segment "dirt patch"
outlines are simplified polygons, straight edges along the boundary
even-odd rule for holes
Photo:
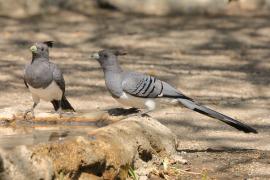
[[[201,179],[201,177],[206,177],[212,179],[242,179],[253,178],[268,179],[270,176],[270,164],[269,166],[270,159],[270,155],[269,151],[247,150],[217,150],[209,149],[202,151],[195,151],[197,150],[186,152],[182,151],[181,155],[186,159],[190,160],[187,165],[182,165],[179,169],[186,169],[191,172],[198,172],[202,174],[198,175],[195,175],[194,179]],[[192,173],[187,172],[184,176],[192,177]]]

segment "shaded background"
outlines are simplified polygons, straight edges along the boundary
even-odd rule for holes
[[[270,56],[269,45],[270,39],[269,0],[244,0],[234,1],[198,0],[190,1],[162,0],[158,1],[152,0],[110,0],[90,1],[76,0],[72,1],[56,0],[36,0],[9,0],[0,2],[0,109],[8,107],[17,107],[24,110],[32,105],[30,93],[24,86],[22,78],[24,65],[31,60],[31,54],[29,48],[33,42],[49,40],[55,41],[55,46],[50,52],[52,61],[59,65],[65,75],[67,96],[75,108],[81,111],[118,107],[118,103],[114,101],[106,90],[103,79],[103,74],[97,62],[87,58],[92,52],[106,48],[122,48],[127,49],[129,55],[121,57],[120,61],[124,68],[136,70],[154,75],[173,84],[187,95],[219,111],[241,120],[246,123],[258,129],[258,135],[240,133],[224,124],[182,108],[176,107],[167,107],[149,114],[154,117],[170,128],[179,138],[179,150],[189,150],[200,151],[208,148],[231,149],[229,148],[270,150],[270,137],[269,133],[270,123]],[[259,166],[251,161],[250,169],[266,167],[264,172],[255,171],[265,176],[269,175],[270,169],[266,161]],[[36,111],[49,111],[53,108],[50,103],[41,102]]]

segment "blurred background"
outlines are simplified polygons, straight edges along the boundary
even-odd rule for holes
[[[239,92],[243,98],[253,98],[260,95],[262,100],[267,100],[268,94],[263,90],[269,88],[269,55],[268,51],[270,31],[269,24],[270,0],[264,0],[164,0],[109,0],[12,0],[8,1],[0,1],[0,61],[1,70],[0,75],[0,97],[5,100],[0,101],[0,109],[11,105],[15,101],[21,102],[22,94],[18,94],[20,98],[10,98],[9,94],[16,93],[11,97],[16,97],[17,91],[23,92],[22,73],[25,64],[31,60],[31,53],[27,50],[33,42],[51,40],[55,41],[55,48],[51,50],[51,57],[63,69],[66,76],[68,92],[71,97],[85,96],[87,98],[95,93],[103,93],[104,85],[101,72],[97,63],[88,59],[89,54],[94,51],[106,48],[123,48],[129,50],[129,55],[122,58],[123,65],[130,68],[158,75],[168,80],[175,80],[174,84],[186,89],[191,95],[200,96],[195,92],[198,88],[202,94],[204,90],[200,86],[205,85],[206,81],[211,82],[206,90],[207,94],[202,96],[207,98],[211,93],[212,81],[219,77],[216,73],[220,74],[227,73],[229,77],[223,77],[231,83],[238,80],[243,82],[235,82],[240,88],[244,87],[242,83],[249,83],[247,88],[243,88],[245,92]],[[236,92],[232,93],[232,87],[223,87],[224,83],[219,78],[213,85],[214,90],[212,94],[225,93],[233,99]],[[199,79],[191,86],[189,78]],[[224,91],[220,92],[219,88],[229,88],[228,92]],[[204,80],[202,74],[207,73]],[[235,73],[239,73],[235,75],[236,79],[232,77]],[[220,94],[216,98],[220,98]]]
[[[191,14],[210,14],[214,15],[229,14],[243,14],[243,12],[250,14],[259,13],[263,11],[267,12],[270,8],[270,0],[217,0],[219,1],[211,0],[159,0],[158,2],[154,0],[128,0],[130,1],[122,0],[86,0],[88,1],[80,0],[10,0],[9,2],[1,1],[0,4],[1,15],[6,16],[19,18],[55,12],[63,10],[67,10],[87,15],[92,15],[101,9],[107,9],[119,11],[126,13],[134,13],[142,15],[164,16],[168,15]]]
[[[121,64],[126,68],[155,75],[171,83],[188,95],[208,105],[217,105],[218,109],[237,118],[242,119],[263,129],[259,124],[264,120],[269,118],[269,92],[270,74],[269,51],[270,31],[269,12],[270,0],[192,0],[184,0],[180,1],[172,0],[128,0],[34,0],[11,0],[7,1],[0,1],[0,103],[0,109],[12,106],[21,106],[20,109],[24,109],[32,104],[30,93],[24,86],[22,78],[24,65],[30,62],[31,56],[29,48],[33,42],[51,40],[55,41],[55,46],[50,52],[51,60],[60,66],[66,79],[67,95],[76,108],[82,111],[92,109],[109,107],[118,105],[106,91],[103,79],[103,74],[97,62],[88,58],[92,52],[106,48],[122,48],[127,49],[128,55],[120,58]],[[189,111],[170,108],[152,114],[169,125],[187,130],[188,126],[194,131],[206,129],[210,120],[201,125],[191,121],[185,122],[185,117],[201,118],[201,116]],[[39,103],[38,111],[51,110],[51,103]],[[216,127],[224,127],[217,123]],[[183,116],[182,111],[188,113]]]
[[[248,123],[259,130],[260,134],[256,136],[240,134],[233,129],[216,121],[179,107],[165,108],[150,114],[172,129],[182,141],[179,148],[201,148],[213,146],[250,148],[255,146],[261,149],[270,149],[269,137],[270,115],[269,111],[270,103],[270,53],[269,49],[270,37],[270,0],[168,0],[39,0],[12,0],[6,1],[0,0],[0,108],[14,107],[24,110],[31,106],[32,102],[30,94],[24,85],[22,77],[24,66],[31,61],[31,54],[29,48],[33,42],[51,40],[55,41],[55,45],[50,52],[51,60],[60,66],[64,74],[66,82],[66,93],[69,100],[78,111],[86,111],[120,106],[106,91],[103,74],[97,62],[88,58],[92,52],[106,48],[122,48],[128,50],[128,55],[119,58],[124,68],[151,74],[171,83],[185,94],[217,110]],[[41,102],[35,110],[40,111],[49,111],[53,108],[50,103]]]

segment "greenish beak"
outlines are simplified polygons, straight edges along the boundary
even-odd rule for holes
[[[37,47],[34,45],[30,47],[30,50],[34,53],[38,52],[37,51]]]
[[[95,53],[91,55],[90,58],[94,58],[94,59],[98,60],[100,57],[98,53]]]

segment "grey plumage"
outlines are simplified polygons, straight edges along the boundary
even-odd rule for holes
[[[241,131],[248,133],[258,133],[255,129],[236,120],[230,117],[215,111],[202,105],[201,105],[185,95],[167,83],[156,78],[152,76],[136,72],[125,71],[121,69],[119,65],[117,60],[117,56],[127,54],[123,52],[115,50],[102,50],[92,56],[99,62],[103,70],[105,78],[105,83],[108,89],[112,96],[122,103],[136,108],[145,108],[149,111],[155,109],[156,104],[155,101],[156,99],[165,98],[175,100],[186,107],[197,112],[205,115],[219,120]]]
[[[123,77],[122,81],[122,85],[123,91],[137,97],[151,98],[166,97],[172,97],[170,98],[176,97],[180,97],[190,99],[184,95],[167,83],[156,78],[152,76],[135,72],[123,71],[122,76]]]
[[[67,100],[65,96],[65,82],[61,70],[53,63],[49,61],[49,47],[52,47],[52,42],[50,41],[40,43],[36,43],[30,48],[32,52],[32,60],[30,64],[26,65],[24,72],[24,82],[26,86],[32,94],[33,99],[34,103],[33,107],[29,110],[26,111],[26,114],[31,111],[34,115],[34,109],[39,102],[40,98],[44,100],[49,101],[53,104],[54,109],[61,112],[61,109],[74,111],[74,109]]]

